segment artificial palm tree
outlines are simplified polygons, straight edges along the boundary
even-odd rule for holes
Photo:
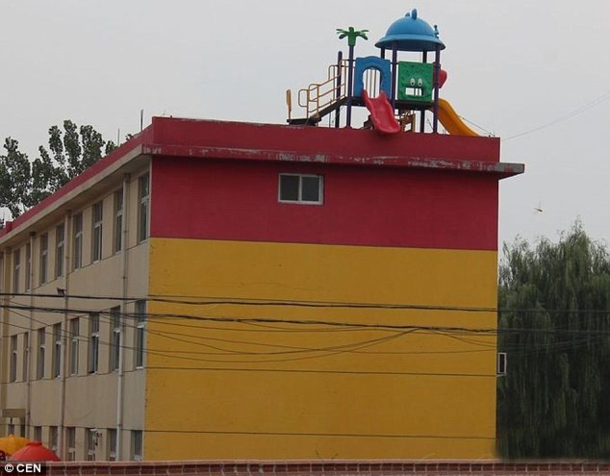
[[[354,48],[358,38],[363,38],[364,40],[368,40],[367,34],[369,30],[357,30],[353,27],[349,26],[347,30],[341,29],[336,29],[340,39],[348,38],[349,56],[349,63],[347,93],[347,104],[346,127],[351,127],[352,88],[353,86],[353,64]]]

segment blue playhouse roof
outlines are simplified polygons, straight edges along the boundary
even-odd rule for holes
[[[445,49],[445,45],[438,37],[438,31],[436,27],[432,28],[427,22],[419,18],[415,8],[412,11],[396,21],[389,27],[385,36],[378,41],[375,46],[381,48],[392,49],[395,43],[398,51],[434,51],[439,44],[441,50]]]

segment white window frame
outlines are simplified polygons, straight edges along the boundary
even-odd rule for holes
[[[148,172],[138,177],[138,229],[137,231],[138,243],[144,242],[149,238],[150,230],[150,173]]]
[[[89,350],[88,373],[95,373],[99,372],[100,338],[100,317],[99,313],[89,313]]]
[[[61,366],[62,344],[62,323],[55,323],[52,328],[53,343],[52,362],[52,378],[61,378]]]
[[[63,277],[64,273],[65,245],[65,224],[63,223],[56,227],[55,231],[56,237],[55,269],[55,278]]]
[[[13,335],[10,339],[10,365],[9,382],[17,382],[18,353],[18,335]]]
[[[73,240],[74,244],[73,259],[73,270],[79,269],[83,267],[83,216],[82,212],[73,216]]]
[[[121,311],[120,306],[110,308],[110,323],[111,329],[109,354],[110,362],[110,371],[118,371],[120,364],[121,340]]]
[[[46,344],[46,328],[44,327],[37,330],[38,343],[37,364],[37,372],[36,376],[38,380],[45,378]]]
[[[278,203],[307,205],[323,205],[324,201],[324,175],[310,174],[284,173],[279,173],[278,180]],[[281,187],[282,177],[288,177],[290,176],[299,178],[298,191],[298,200],[285,200],[281,198]],[[314,201],[302,200],[302,193],[303,189],[302,184],[302,178],[317,178],[319,181],[318,201]]]
[[[131,430],[131,456],[133,461],[142,461],[143,457],[143,431],[139,430]]]
[[[115,254],[123,250],[123,219],[124,213],[123,192],[123,188],[122,188],[114,193],[114,217],[113,250]]]
[[[498,352],[497,357],[497,375],[500,376],[505,376],[507,373],[507,353],[505,352]]]
[[[25,291],[31,291],[31,274],[32,270],[31,249],[31,245],[28,241],[25,248]]]
[[[79,351],[80,329],[80,323],[79,318],[74,318],[70,320],[70,375],[77,375],[79,368]]]
[[[39,275],[40,279],[39,281],[40,285],[44,285],[47,281],[48,275],[48,246],[49,242],[48,237],[48,233],[45,233],[40,236],[40,264]]]
[[[53,452],[57,453],[58,447],[58,427],[56,426],[50,426],[49,429],[49,437],[48,441],[49,447]]]
[[[85,455],[87,461],[96,461],[96,451],[98,432],[97,428],[88,428],[84,431],[86,432],[85,439]]]
[[[92,262],[97,262],[102,260],[103,254],[103,201],[99,201],[92,206]]]
[[[19,294],[19,287],[21,263],[21,249],[17,249],[12,252],[13,260],[13,294]]]
[[[30,351],[29,347],[30,333],[25,331],[23,339],[23,364],[22,371],[23,381],[29,381],[29,363]]]
[[[106,445],[107,443],[107,461],[117,461],[117,429],[108,429],[107,432]]]
[[[76,461],[76,427],[66,427],[66,432],[67,452],[68,456],[67,461]]]
[[[136,318],[134,350],[134,367],[138,369],[145,367],[145,351],[146,329],[146,323],[147,319],[146,312],[146,300],[139,300],[135,302],[135,318]]]

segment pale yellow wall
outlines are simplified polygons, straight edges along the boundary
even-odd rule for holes
[[[88,202],[72,209],[72,215],[83,211],[83,267],[73,272],[71,263],[64,267],[64,276],[55,280],[55,226],[65,221],[65,214],[58,214],[56,219],[35,231],[32,253],[33,279],[32,294],[57,294],[57,288],[67,289],[69,295],[146,297],[148,285],[148,242],[138,244],[132,232],[123,248],[124,252],[114,253],[114,192],[122,186],[122,176],[116,175],[115,186],[107,185],[103,197],[104,211],[102,260],[91,264],[92,248],[91,205],[103,198],[91,192]],[[12,335],[19,335],[17,383],[4,384],[0,403],[3,408],[23,408],[30,411],[28,433],[32,438],[34,426],[43,426],[43,438],[48,444],[49,426],[60,426],[61,379],[51,379],[52,351],[53,345],[52,324],[65,321],[64,313],[53,313],[38,311],[18,311],[24,318],[9,310],[3,310],[3,349]],[[89,321],[86,312],[76,312],[68,314],[68,319],[80,316],[79,373],[71,376],[68,369],[65,387],[65,426],[77,426],[77,458],[85,459],[85,428],[99,428],[101,433],[96,451],[97,459],[105,459],[107,454],[107,429],[117,426],[117,373],[110,371],[109,341],[111,332],[109,315],[100,316],[100,349],[98,374],[88,374],[88,351]],[[145,373],[142,369],[134,370],[132,346],[135,338],[131,319],[127,319],[124,338],[124,405],[123,459],[129,459],[131,441],[129,429],[143,429],[144,419],[143,413],[145,384]],[[20,284],[20,292],[25,292],[25,241],[7,247],[9,259],[3,259],[3,274],[7,275],[2,284],[2,291],[11,291],[12,263],[10,252],[17,246],[22,249]],[[120,304],[117,300],[97,300],[70,298],[67,304],[70,309],[102,312]],[[44,326],[47,332],[45,378],[41,380],[36,379],[37,351],[37,330]],[[63,298],[17,297],[4,298],[10,303],[63,308],[66,303]],[[137,173],[132,176],[130,184],[130,211],[124,210],[124,219],[135,233],[137,222]],[[48,232],[48,281],[40,287],[40,235]],[[30,400],[28,405],[28,383],[23,380],[22,369],[24,356],[23,335],[30,327]],[[64,254],[69,254],[73,245],[72,220],[66,221]],[[122,276],[123,254],[127,255],[127,286],[124,294]],[[2,382],[8,382],[8,359],[3,359]],[[134,302],[126,301],[125,312],[134,313]],[[65,269],[70,272],[66,280]]]
[[[220,321],[157,317],[149,322],[145,458],[150,459],[210,458],[215,459],[418,458],[477,458],[493,456],[495,441],[495,336],[450,335],[434,332],[329,327],[320,322],[417,326],[484,328],[496,329],[495,312],[452,312],[438,307],[496,307],[496,252],[192,240],[153,239],[151,243],[151,294],[176,299],[225,301],[229,304],[195,305],[155,302],[150,305],[152,314],[180,314],[216,318]],[[412,304],[437,307],[432,310],[334,307],[246,306],[231,304],[231,299],[340,303]],[[222,318],[265,318],[275,322],[225,322]],[[319,322],[311,325],[291,324],[290,320]]]

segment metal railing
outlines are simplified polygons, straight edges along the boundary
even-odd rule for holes
[[[349,70],[349,60],[343,59],[340,63],[329,65],[327,73],[327,78],[324,82],[311,84],[306,88],[300,89],[297,94],[297,104],[305,110],[306,117],[310,118],[320,114],[320,112],[347,97],[347,81]],[[365,88],[371,97],[378,96],[380,88],[380,73],[375,69],[371,68],[364,71],[363,83]],[[291,92],[287,90],[287,101],[289,112],[289,119],[292,114],[292,105]]]

